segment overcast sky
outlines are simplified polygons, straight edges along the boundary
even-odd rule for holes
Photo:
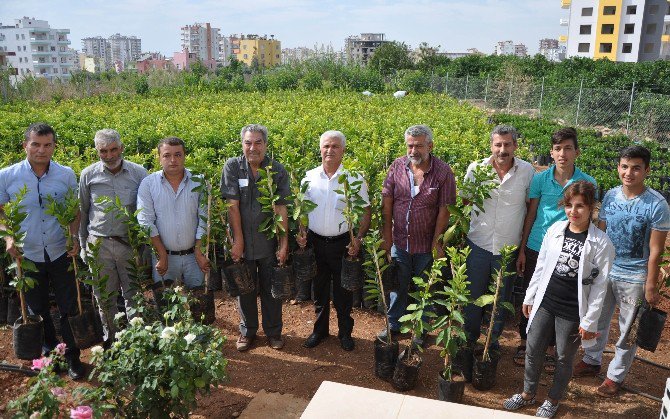
[[[402,41],[414,47],[425,41],[434,46],[441,46],[441,51],[460,52],[473,47],[490,54],[498,41],[507,40],[525,43],[531,53],[537,53],[539,38],[556,38],[567,29],[559,26],[559,19],[566,16],[558,0],[375,0],[365,1],[343,0],[285,0],[281,1],[261,0],[31,0],[0,0],[0,22],[4,25],[14,25],[14,19],[26,16],[49,21],[51,28],[69,28],[73,48],[81,50],[81,38],[93,36],[107,37],[115,33],[142,38],[142,51],[158,51],[169,56],[180,49],[180,27],[197,22],[208,23],[221,29],[222,34],[272,34],[283,43],[281,48],[330,44],[338,51],[343,45],[345,37],[363,32],[383,32],[389,40]]]

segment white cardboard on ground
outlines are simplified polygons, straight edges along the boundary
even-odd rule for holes
[[[525,416],[515,413],[440,401],[348,385],[328,381],[324,380],[302,415],[301,419],[337,419],[341,418],[354,419],[405,419],[426,418],[437,419],[444,418],[495,419],[520,418]]]

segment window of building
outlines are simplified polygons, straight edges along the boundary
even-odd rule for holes
[[[245,44],[242,46],[243,47],[241,48],[246,50],[247,49],[247,45]]]
[[[616,13],[616,6],[604,6],[603,9],[603,15],[615,15]]]
[[[248,54],[244,54],[243,57],[245,59],[249,58],[248,57]]]
[[[56,57],[52,57],[51,61],[54,63],[56,63],[57,62],[57,58]]]
[[[16,40],[19,40],[20,38],[19,34],[16,34]]]
[[[650,15],[654,15],[658,13],[659,9],[659,6],[657,5],[650,5],[649,9],[649,13]]]
[[[655,33],[657,29],[657,25],[654,23],[650,24],[649,23],[646,27],[646,34],[650,35]]]
[[[590,44],[588,43],[579,43],[578,46],[578,52],[584,53],[588,53],[590,50]]]
[[[613,34],[614,32],[614,25],[612,24],[603,24],[601,28],[601,34]]]
[[[591,25],[580,25],[580,34],[585,35],[591,34]]]
[[[631,53],[632,51],[632,43],[624,43],[622,47],[622,53]]]
[[[646,43],[644,46],[643,52],[646,53],[652,53],[654,50],[654,43]]]
[[[21,34],[21,39],[24,40],[25,40],[25,34]]]
[[[592,16],[593,14],[593,7],[585,7],[587,8],[582,8],[582,16]]]
[[[26,51],[26,46],[23,46],[23,51]]]
[[[624,29],[624,34],[634,34],[634,32],[635,24],[625,24]]]
[[[52,51],[56,51],[56,47],[55,46],[51,46],[50,49]]]
[[[612,43],[601,43],[599,48],[599,52],[602,53],[611,53],[612,51]]]
[[[626,14],[629,15],[635,15],[637,11],[637,6],[635,5],[629,5],[631,6],[627,6],[627,9]]]

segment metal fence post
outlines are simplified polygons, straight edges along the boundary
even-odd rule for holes
[[[629,133],[629,127],[633,104],[635,89],[635,82],[633,82],[630,98],[626,124],[626,134],[628,137]]]
[[[545,77],[543,77],[542,80],[541,91],[539,103],[538,116],[541,116],[542,114],[542,105],[544,92],[545,84]]]
[[[488,94],[489,78],[491,76],[487,75],[486,83],[485,87],[484,102],[486,106],[487,104],[487,96]]]
[[[512,92],[513,84],[513,78],[512,76],[510,83],[509,93],[508,100],[507,109],[509,112],[511,105]]]
[[[446,74],[445,85],[445,94],[448,95],[448,87],[449,77],[449,73]]]
[[[467,100],[468,88],[469,79],[469,75],[466,75],[466,82],[465,89],[464,100]]]
[[[578,119],[580,110],[582,94],[583,90],[583,79],[582,77],[580,84],[580,89],[578,99],[577,109],[575,121],[575,125],[577,126],[578,124]]]

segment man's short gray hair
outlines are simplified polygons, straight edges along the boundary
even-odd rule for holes
[[[404,134],[405,138],[409,136],[414,137],[425,137],[428,144],[433,143],[433,133],[431,129],[426,125],[413,125],[406,129]]]
[[[262,134],[264,143],[266,143],[267,145],[268,139],[268,132],[267,127],[264,126],[260,124],[248,124],[241,129],[240,136],[241,140],[244,140],[244,137],[245,133],[250,132],[258,132]]]
[[[324,132],[320,137],[320,147],[326,139],[332,138],[336,138],[340,140],[343,149],[346,145],[346,137],[341,131],[335,130],[331,130]]]
[[[120,135],[116,130],[112,129],[102,129],[97,131],[94,137],[95,148],[98,148],[107,146],[113,143],[118,143],[119,146],[123,146]]]
[[[493,128],[490,137],[491,142],[493,141],[494,135],[501,135],[499,136],[511,135],[514,142],[516,145],[519,135],[515,127],[508,125],[498,125]]]

